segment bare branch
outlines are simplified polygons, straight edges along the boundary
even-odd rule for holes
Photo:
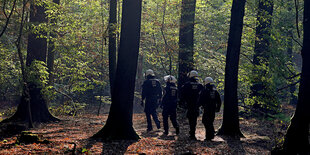
[[[277,91],[278,92],[288,88],[297,84],[300,83],[300,80],[297,81],[291,84],[285,86],[281,88],[278,88]]]
[[[11,16],[13,13],[16,3],[17,0],[14,0],[12,8],[10,13],[8,17],[5,11],[6,0],[4,3],[3,8],[3,12],[6,18],[6,22],[0,34],[0,37],[3,35],[8,26],[10,18],[11,18]]]
[[[303,45],[297,40],[292,36],[290,37],[301,47],[303,47]]]

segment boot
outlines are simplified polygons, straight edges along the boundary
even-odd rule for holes
[[[178,135],[180,131],[179,132],[179,127],[176,127],[176,135]]]

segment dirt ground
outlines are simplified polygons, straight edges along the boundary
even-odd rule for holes
[[[0,154],[74,154],[72,153],[81,154],[187,154],[246,154],[270,154],[270,150],[275,146],[278,140],[285,132],[288,125],[276,120],[260,120],[253,118],[240,118],[240,128],[245,137],[239,140],[217,135],[212,141],[204,141],[204,137],[205,133],[204,128],[201,122],[201,116],[199,117],[196,134],[197,140],[190,140],[188,132],[189,128],[188,122],[186,118],[179,117],[178,121],[181,129],[178,137],[170,122],[170,131],[168,136],[163,135],[163,128],[146,133],[146,119],[144,113],[137,113],[133,115],[133,124],[136,131],[140,136],[140,141],[119,141],[105,142],[88,139],[94,134],[102,128],[107,118],[107,113],[97,117],[95,114],[85,114],[75,117],[70,117],[66,116],[58,117],[63,121],[47,124],[43,124],[36,128],[29,131],[40,135],[51,143],[45,144],[40,143],[24,144],[16,144],[18,134],[10,137],[0,139]],[[214,125],[217,130],[222,122],[222,113],[217,113]],[[159,112],[160,120],[163,120]],[[182,116],[180,113],[178,116]]]

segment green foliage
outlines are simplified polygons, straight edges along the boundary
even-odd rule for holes
[[[20,66],[18,61],[14,52],[10,51],[9,47],[5,46],[4,44],[0,44],[0,100],[8,101],[13,100],[18,96],[19,96],[21,91],[20,80],[21,80],[20,73]],[[0,38],[1,43],[2,39]]]
[[[257,8],[258,4],[253,2],[249,2],[246,8],[245,24],[244,28],[239,74],[239,86],[240,102],[244,103],[244,105],[251,107],[255,104],[261,108],[261,112],[276,114],[280,111],[281,103],[288,103],[291,97],[287,86],[298,81],[298,76],[295,78],[290,78],[299,73],[300,69],[297,65],[298,59],[294,58],[298,53],[294,51],[300,51],[299,45],[291,39],[297,37],[293,30],[294,19],[294,15],[290,10],[293,6],[292,2],[287,3],[283,3],[283,1],[274,1],[274,8],[272,21],[272,25],[269,29],[272,35],[268,38],[270,42],[270,50],[266,54],[267,58],[260,58],[260,65],[253,65],[252,59],[253,55],[255,39],[255,27]],[[259,84],[264,88],[257,93],[263,94],[260,96],[251,96],[251,88],[254,84]],[[292,48],[292,54],[289,53],[289,48]],[[297,93],[295,90],[294,94]],[[267,17],[260,17],[263,18]]]
[[[84,153],[88,154],[89,152],[89,150],[85,148],[83,148],[82,151],[82,153]]]
[[[112,103],[111,100],[110,96],[95,96],[96,99],[105,104],[111,104]]]
[[[27,82],[35,84],[36,86],[40,88],[44,88],[47,84],[48,82],[48,78],[49,72],[48,74],[47,68],[45,62],[35,60],[35,61],[32,62],[30,66],[26,68],[27,78]]]
[[[108,1],[74,0],[62,0],[59,5],[47,0],[36,1],[37,4],[45,7],[49,22],[38,25],[34,23],[25,23],[21,43],[22,57],[26,57],[27,34],[31,31],[41,34],[40,38],[46,38],[55,45],[54,84],[47,85],[49,78],[45,62],[34,62],[27,70],[29,82],[33,82],[42,89],[44,95],[50,103],[50,110],[56,114],[68,114],[72,111],[80,111],[85,104],[91,104],[99,100],[107,104],[111,103],[109,97],[108,61],[108,36],[107,32],[109,5]],[[267,111],[276,114],[283,103],[287,103],[293,95],[297,96],[298,91],[290,92],[286,87],[299,81],[299,76],[295,76],[300,72],[300,62],[298,58],[300,49],[299,44],[302,40],[297,34],[295,22],[294,1],[275,0],[271,30],[271,48],[267,61],[258,66],[253,66],[253,59],[255,39],[255,29],[257,22],[258,1],[247,1],[244,20],[238,80],[238,97],[240,105],[248,107],[245,111],[250,113],[253,105],[257,103]],[[165,74],[171,74],[177,77],[178,69],[178,57],[179,25],[181,9],[181,0],[152,0],[154,1],[144,1],[142,11],[140,54],[143,58],[143,71],[151,67],[155,71],[157,78],[161,79]],[[215,81],[218,89],[223,94],[227,42],[229,29],[232,0],[214,0],[210,1],[196,0],[196,6],[194,40],[194,67],[198,70],[201,80],[210,75]],[[18,1],[17,5],[6,31],[0,39],[0,101],[7,100],[12,101],[17,100],[21,93],[21,67],[14,43],[17,39],[22,7],[21,1]],[[256,82],[264,82],[264,88],[261,92],[263,97],[251,97],[251,86]],[[117,42],[119,42],[121,11],[121,6],[118,10],[117,36]],[[0,14],[0,24],[2,29],[6,19],[4,15]],[[3,9],[8,13],[12,4],[10,0]],[[302,29],[302,12],[300,12],[298,25],[300,30]],[[69,101],[60,102],[62,98],[69,99]],[[287,51],[292,48],[292,55]],[[2,7],[5,1],[0,1]],[[135,97],[141,97],[136,92]],[[253,74],[253,69],[258,72]],[[298,5],[302,8],[302,2]]]
[[[86,106],[86,104],[84,103],[78,103],[71,101],[65,101],[63,105],[57,106],[50,106],[49,109],[52,114],[56,116],[63,115],[75,116],[84,111],[84,109]]]
[[[104,67],[108,65],[108,58],[105,40],[107,34],[105,22],[108,18],[104,14],[108,13],[107,4],[99,1],[92,1],[91,4],[88,0],[68,1],[62,1],[59,6],[52,3],[48,5],[49,10],[46,11],[50,19],[53,19],[54,23],[50,23],[49,26],[50,30],[56,32],[56,38],[48,38],[53,41],[54,41],[56,54],[55,57],[54,71],[55,79],[54,87],[57,93],[55,98],[51,101],[56,103],[60,96],[65,95],[69,96],[76,102],[81,102],[90,103],[94,101],[96,95],[101,95],[105,92],[107,92],[108,72],[108,67]]]
[[[0,122],[4,119],[2,118],[6,118],[12,116],[15,112],[17,108],[15,107],[11,107],[13,108],[7,108],[4,110],[0,112]]]

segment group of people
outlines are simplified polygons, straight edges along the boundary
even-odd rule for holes
[[[202,118],[202,122],[204,125],[206,131],[205,140],[210,140],[214,138],[215,131],[213,124],[215,117],[215,113],[220,111],[221,104],[221,100],[220,95],[216,89],[213,79],[210,77],[206,77],[204,80],[204,84],[200,84],[198,77],[198,72],[194,70],[188,73],[188,81],[178,90],[176,84],[177,80],[174,76],[170,75],[165,76],[164,79],[166,85],[163,91],[159,80],[155,78],[154,70],[149,69],[145,72],[145,76],[146,80],[143,82],[142,89],[142,100],[141,105],[144,106],[144,111],[146,115],[147,123],[147,131],[153,130],[152,125],[151,116],[155,123],[157,128],[160,129],[160,122],[158,119],[156,110],[159,105],[163,109],[162,114],[163,118],[164,134],[167,135],[169,134],[168,118],[170,118],[172,124],[176,131],[176,135],[180,133],[179,126],[177,122],[176,108],[178,103],[185,106],[187,110],[187,116],[189,123],[190,129],[189,134],[191,139],[196,139],[195,134],[197,122],[197,119],[199,115],[199,108],[202,107],[204,112]],[[143,105],[145,100],[145,106]]]

